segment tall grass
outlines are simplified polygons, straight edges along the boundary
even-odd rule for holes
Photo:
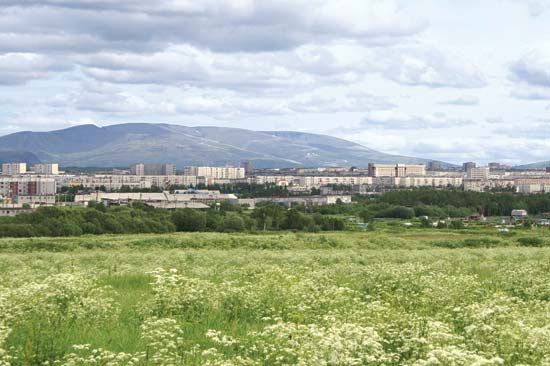
[[[538,365],[550,362],[550,249],[538,246],[548,241],[543,232],[525,232],[521,236],[540,239],[520,241],[485,232],[481,236],[438,231],[407,231],[397,235],[385,232],[365,233],[281,234],[253,235],[202,234],[88,237],[61,239],[0,240],[0,365],[294,365]],[[537,247],[524,246],[536,241]]]

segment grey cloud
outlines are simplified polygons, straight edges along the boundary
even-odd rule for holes
[[[0,45],[7,51],[21,51],[26,43],[30,48],[33,44],[27,39],[30,34],[40,38],[45,35],[43,48],[47,47],[49,41],[55,50],[59,46],[54,36],[67,33],[94,40],[87,43],[88,48],[98,51],[117,48],[136,51],[143,48],[160,50],[171,44],[188,43],[222,52],[244,51],[249,52],[287,50],[310,42],[325,42],[335,39],[356,39],[366,43],[397,42],[401,39],[422,31],[426,26],[425,21],[413,19],[401,13],[399,8],[386,12],[387,2],[377,1],[353,7],[336,0],[314,1],[252,1],[241,2],[223,1],[179,2],[163,0],[159,1],[57,1],[53,0],[37,1],[7,1],[0,2],[0,32],[28,41],[18,45],[15,41]]]
[[[546,45],[530,52],[511,64],[510,69],[512,79],[519,82],[523,82],[530,85],[548,88],[550,87],[550,45]]]
[[[365,65],[338,61],[330,51],[314,47],[301,48],[291,52],[274,52],[255,54],[244,53],[234,54],[216,53],[186,45],[171,47],[163,51],[149,54],[104,52],[96,54],[74,56],[73,61],[80,66],[80,70],[88,77],[102,82],[134,84],[161,84],[190,85],[204,87],[213,87],[244,91],[249,90],[255,93],[265,93],[275,89],[286,90],[291,86],[295,93],[309,89],[314,86],[347,83],[357,81]]]
[[[520,82],[515,85],[510,94],[513,98],[528,100],[550,100],[550,88],[533,85],[530,85],[524,82]]]

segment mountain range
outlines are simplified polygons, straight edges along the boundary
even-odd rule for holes
[[[162,124],[132,123],[100,127],[93,125],[84,125],[47,132],[19,132],[0,137],[0,161],[57,162],[62,166],[97,167],[123,167],[140,162],[149,163],[172,162],[179,168],[188,165],[236,165],[245,160],[251,161],[254,167],[263,168],[291,167],[340,166],[366,166],[369,162],[386,163],[392,162],[405,163],[425,163],[430,160],[418,158],[386,154],[349,141],[325,135],[285,131],[255,131],[243,129],[223,127],[189,127],[177,125]],[[443,166],[451,165],[443,162]]]
[[[526,170],[533,169],[545,169],[546,167],[550,167],[550,160],[542,162],[527,164],[514,167],[517,169],[528,169]]]

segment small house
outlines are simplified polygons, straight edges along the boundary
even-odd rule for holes
[[[515,220],[521,220],[525,219],[528,215],[527,211],[523,209],[513,209],[511,213],[511,218]]]
[[[466,218],[470,221],[480,221],[483,217],[484,216],[480,214],[476,212],[471,214]]]

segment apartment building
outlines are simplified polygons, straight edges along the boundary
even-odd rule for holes
[[[427,187],[442,188],[450,186],[457,187],[461,186],[463,183],[463,178],[454,176],[411,176],[407,177],[374,177],[372,183],[373,186],[384,187],[399,187],[403,188],[422,187]]]
[[[531,194],[540,193],[546,193],[550,192],[550,178],[520,178],[515,180],[515,185],[519,193]]]
[[[197,166],[184,167],[184,175],[195,176],[207,178],[222,179],[244,179],[246,174],[245,168],[239,167],[219,167]]]
[[[298,177],[293,175],[258,175],[253,178],[252,183],[259,184],[275,184],[281,186],[285,186],[293,184]]]
[[[27,167],[26,163],[6,163],[2,164],[2,175],[8,176],[12,176],[21,174],[25,174],[27,171]]]
[[[487,180],[489,179],[490,171],[489,167],[472,167],[474,168],[470,168],[467,172],[467,178],[471,180]]]
[[[85,176],[74,176],[69,180],[63,180],[62,186],[82,186],[89,189],[95,189],[102,187],[109,191],[119,190],[123,187],[128,187],[136,189],[146,189],[156,187],[166,188],[174,185],[191,186],[195,186],[200,182],[197,176],[163,175],[154,176],[148,175],[144,176],[134,175],[87,175]]]
[[[462,169],[464,172],[468,172],[470,169],[475,168],[476,168],[476,163],[474,162],[466,162],[462,164]]]
[[[200,183],[204,183],[204,180],[196,176],[176,175],[171,175],[167,176],[150,176],[146,178],[150,182],[152,186],[157,187],[166,188],[170,186],[176,185],[190,187],[194,187]]]
[[[59,173],[59,165],[57,164],[44,164],[40,163],[42,164],[36,164],[31,167],[31,172],[41,175],[58,175]]]
[[[146,164],[140,163],[134,165],[130,167],[130,171],[132,175],[141,176],[169,176],[176,175],[176,168],[174,164]]]
[[[21,204],[23,203],[36,204],[51,204],[55,203],[56,187],[56,181],[52,178],[37,177],[29,176],[23,177],[4,177],[0,178],[0,196],[1,196],[13,202]]]
[[[343,185],[347,186],[364,184],[368,185],[372,185],[372,177],[366,176],[337,176],[301,176],[297,177],[294,181],[297,185],[306,187],[310,188],[313,187],[317,188],[322,186],[333,185]]]
[[[396,186],[403,187],[432,187],[436,188],[438,187],[442,188],[450,186],[457,187],[461,186],[463,183],[463,177],[454,177],[432,176],[420,176],[416,177],[412,176],[410,177],[398,177]]]
[[[426,175],[426,169],[425,165],[419,164],[388,164],[368,163],[368,175],[372,177],[392,177],[415,176],[422,176]]]
[[[84,175],[82,176],[74,176],[67,182],[68,186],[81,186],[87,189],[96,189],[103,186],[106,190],[118,190],[123,187],[127,187],[135,189],[145,189],[153,187],[151,183],[145,176],[129,175]]]

